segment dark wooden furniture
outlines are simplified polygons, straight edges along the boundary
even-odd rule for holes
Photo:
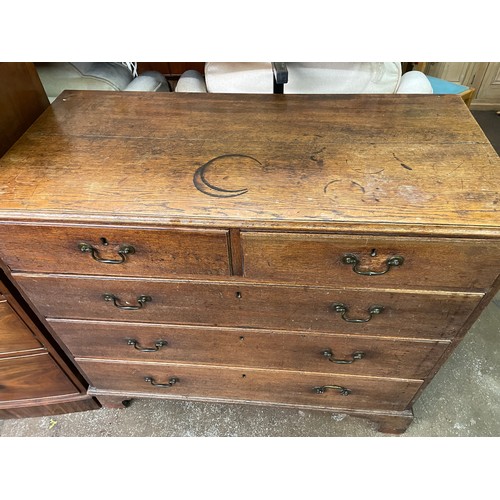
[[[85,392],[87,385],[51,343],[37,323],[36,319],[30,317],[26,307],[10,287],[4,273],[0,271],[0,418],[20,418],[61,414],[100,408],[97,402]]]
[[[19,295],[6,274],[0,270],[0,418],[28,417],[48,415],[100,408],[98,403],[85,393],[88,385],[68,359],[57,350],[57,346],[43,326],[31,313],[30,309]],[[48,100],[32,63],[0,63],[0,156],[4,154],[49,105]]]
[[[0,62],[0,156],[2,156],[39,116],[49,106],[49,102],[41,83],[33,63],[10,63]]]
[[[89,393],[108,406],[139,397],[245,402],[338,411],[374,420],[382,432],[403,432],[412,420],[412,405],[499,287],[500,257],[500,223],[497,184],[499,159],[461,99],[455,96],[377,95],[310,96],[64,92],[0,163],[0,256],[19,287],[69,355],[73,356],[90,381]]]

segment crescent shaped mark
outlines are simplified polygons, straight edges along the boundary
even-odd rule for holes
[[[222,198],[226,198],[238,196],[246,193],[247,189],[231,193],[231,192],[222,193],[217,190],[214,190],[204,183],[201,177],[200,172],[198,168],[194,175],[193,180],[194,186],[201,192],[209,196]]]
[[[239,196],[248,192],[248,188],[244,188],[235,190],[230,190],[219,187],[212,184],[207,181],[205,175],[205,170],[213,163],[221,158],[236,157],[250,158],[260,165],[262,163],[255,158],[248,155],[238,154],[226,154],[213,158],[196,170],[193,177],[193,182],[196,188],[201,192],[210,196],[217,197],[234,197]]]

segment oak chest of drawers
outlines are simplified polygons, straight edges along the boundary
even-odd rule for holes
[[[0,162],[0,258],[21,291],[89,381],[89,392],[105,405],[146,397],[269,404],[343,412],[372,419],[383,432],[403,432],[412,420],[411,406],[499,288],[500,258],[500,223],[497,187],[500,160],[458,96],[340,96],[144,94],[69,91],[62,94]]]

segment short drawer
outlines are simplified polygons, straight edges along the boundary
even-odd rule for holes
[[[0,359],[0,402],[5,401],[23,400],[56,396],[75,394],[79,394],[74,386],[48,354],[43,353],[38,354]]]
[[[230,274],[227,231],[221,230],[142,229],[127,229],[112,227],[58,226],[41,226],[0,224],[0,257],[13,271],[48,272],[150,277],[204,275],[226,276]]]
[[[76,358],[93,358],[150,362],[175,362],[199,364],[277,369],[358,375],[421,379],[426,377],[436,364],[447,347],[449,342],[411,341],[381,339],[359,336],[344,336],[257,330],[201,328],[163,325],[57,320],[49,321],[55,332]]]
[[[363,236],[352,236],[257,232],[242,232],[241,236],[245,277],[258,280],[355,287],[406,288],[455,290],[487,290],[500,273],[500,241],[493,240],[441,238],[422,238]]]
[[[321,408],[342,408],[380,410],[402,410],[406,408],[423,382],[416,380],[406,380],[360,377],[315,373],[261,370],[240,368],[228,368],[174,364],[170,365],[150,363],[145,364],[129,362],[108,362],[92,360],[80,360],[79,365],[89,378],[91,385],[101,390],[122,391],[132,395],[151,395],[172,398],[187,399],[191,398],[304,405]]]
[[[26,351],[42,349],[42,346],[34,336],[30,329],[20,319],[7,302],[0,302],[0,354],[9,354]]]
[[[252,285],[164,280],[151,280],[29,275],[15,275],[16,282],[23,288],[43,316],[50,318],[66,318],[197,325],[289,330],[300,330],[349,334],[379,335],[388,337],[447,338],[455,335],[481,298],[481,294],[442,293],[369,290],[352,290],[306,287]]]

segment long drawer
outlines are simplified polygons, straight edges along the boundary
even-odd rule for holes
[[[15,280],[26,292],[40,312],[47,318],[64,318],[183,324],[288,330],[300,330],[352,334],[380,335],[391,337],[432,338],[449,338],[455,335],[481,298],[480,294],[434,293],[394,291],[329,289],[325,288],[248,285],[160,280],[118,279],[106,279],[94,277],[67,277],[18,274]]]
[[[227,231],[221,230],[145,229],[127,229],[110,227],[60,226],[40,226],[5,224],[0,224],[0,257],[13,271],[45,272],[150,277],[159,277],[201,275],[229,276],[230,270]]]
[[[407,341],[366,337],[271,331],[185,327],[165,325],[89,321],[51,320],[50,325],[76,358],[93,358],[151,362],[172,362],[291,370],[417,379],[425,378],[448,346],[448,342],[438,341]]]
[[[261,370],[242,368],[228,368],[174,364],[170,365],[150,363],[115,362],[92,360],[79,360],[79,365],[87,375],[93,386],[101,390],[110,391],[124,391],[129,394],[138,394],[180,398],[209,398],[315,406],[326,408],[343,408],[381,410],[401,410],[405,409],[422,383],[418,380],[404,380],[348,376],[317,373]]]
[[[365,236],[343,236],[339,235],[256,232],[242,232],[241,236],[245,277],[259,280],[357,287],[441,289],[448,290],[487,290],[500,273],[500,241],[494,240],[485,244],[484,240],[448,238],[424,238]]]
[[[77,395],[79,392],[66,376],[62,377],[60,368],[56,364],[49,354],[45,353],[36,354],[0,359],[0,402],[4,401],[25,400],[45,397],[49,394],[51,396],[69,395],[73,394]]]

